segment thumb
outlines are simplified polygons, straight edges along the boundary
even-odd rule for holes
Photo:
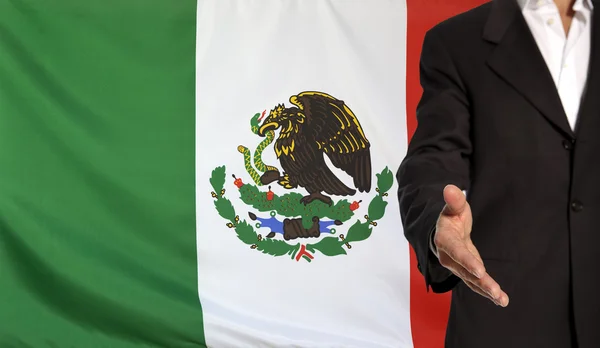
[[[467,207],[467,203],[465,195],[457,186],[453,185],[448,185],[444,188],[443,193],[444,201],[446,202],[446,206],[444,209],[444,213],[447,215],[459,215],[464,212]]]

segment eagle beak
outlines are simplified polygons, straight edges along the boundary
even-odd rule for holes
[[[267,131],[277,129],[279,126],[280,125],[276,122],[271,121],[264,124],[259,128],[258,133],[259,136],[265,136],[265,135]]]

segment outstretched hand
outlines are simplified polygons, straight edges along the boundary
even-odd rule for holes
[[[470,207],[463,192],[456,186],[450,184],[444,188],[443,194],[446,205],[438,219],[433,243],[436,248],[436,253],[441,265],[463,280],[466,285],[475,292],[489,299],[497,305],[507,307],[509,300],[508,295],[502,290],[497,282],[487,273],[482,260],[470,237],[472,226],[472,215]]]

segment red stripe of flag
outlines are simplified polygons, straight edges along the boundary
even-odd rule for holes
[[[409,139],[411,138],[417,125],[415,111],[422,91],[419,81],[419,61],[423,39],[426,31],[441,21],[454,15],[484,3],[484,0],[407,0],[408,13],[407,18],[407,76],[406,80],[407,94],[406,98],[407,112],[407,126]],[[410,254],[410,298],[411,326],[414,348],[439,348],[443,347],[450,302],[449,294],[440,295],[426,292],[423,278],[416,266],[417,262],[414,252],[411,247]]]

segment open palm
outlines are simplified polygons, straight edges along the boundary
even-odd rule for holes
[[[463,192],[457,187],[452,184],[445,187],[443,194],[446,205],[438,219],[434,238],[435,252],[440,264],[462,279],[467,286],[477,293],[489,299],[499,306],[507,307],[509,299],[506,293],[502,291],[499,285],[486,271],[482,260],[470,237],[473,221],[470,207]]]

